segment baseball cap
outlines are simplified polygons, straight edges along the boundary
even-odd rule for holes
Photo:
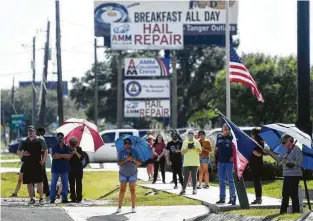
[[[29,131],[34,131],[35,129],[36,128],[32,125],[29,125],[27,129]]]

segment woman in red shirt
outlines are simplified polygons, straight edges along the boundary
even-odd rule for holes
[[[165,153],[166,147],[165,143],[161,134],[159,134],[156,138],[156,139],[153,145],[152,152],[153,152],[155,161],[154,166],[154,176],[153,183],[155,183],[157,179],[159,167],[161,168],[162,180],[164,184],[165,182]]]

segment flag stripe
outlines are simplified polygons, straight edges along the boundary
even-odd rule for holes
[[[235,82],[240,83],[247,86],[251,88],[252,92],[257,98],[259,101],[264,102],[263,96],[262,95],[258,89],[256,82],[254,80],[238,55],[235,50],[231,45],[230,47],[230,63],[229,70],[230,78],[230,82],[234,83]]]

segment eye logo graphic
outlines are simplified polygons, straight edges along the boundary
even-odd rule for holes
[[[116,27],[113,29],[114,33],[118,34],[122,34],[127,33],[130,29],[130,28],[129,24],[123,24],[123,25]]]

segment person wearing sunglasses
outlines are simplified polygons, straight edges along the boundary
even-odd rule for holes
[[[136,212],[135,205],[136,207],[136,192],[135,192],[137,177],[137,167],[143,162],[141,162],[137,152],[133,149],[131,147],[131,141],[128,137],[124,141],[124,149],[118,152],[119,175],[120,185],[119,199],[118,206],[116,213],[120,213],[122,211],[121,208],[123,203],[124,197],[126,191],[127,183],[129,183],[129,187],[131,196],[131,200],[132,208],[131,212],[134,213]]]
[[[202,150],[200,142],[196,139],[194,137],[194,130],[190,129],[187,132],[187,138],[183,143],[181,152],[184,156],[183,161],[184,181],[182,190],[180,194],[183,195],[186,193],[186,189],[188,181],[189,174],[191,173],[193,190],[193,194],[197,194],[197,172],[200,165],[200,159],[199,154]]]
[[[70,149],[64,142],[64,134],[60,132],[57,135],[57,141],[58,143],[54,146],[52,148],[52,155],[53,161],[52,159],[51,174],[51,183],[50,198],[50,202],[51,204],[55,203],[56,195],[57,182],[59,178],[60,177],[61,177],[62,187],[62,203],[68,203],[68,184],[69,180],[68,180],[70,168],[69,160],[72,156],[71,150]]]
[[[303,157],[301,149],[296,144],[293,137],[286,134],[281,137],[281,142],[285,148],[283,152],[279,155],[274,156],[283,166],[283,178],[284,176],[282,195],[282,201],[280,210],[280,214],[287,213],[287,209],[289,204],[289,196],[292,201],[292,213],[300,213],[300,208],[298,190],[299,183],[302,177],[302,171],[301,167],[303,162]]]
[[[233,146],[232,142],[233,138],[229,126],[225,123],[222,128],[222,133],[217,136],[215,151],[215,155],[214,170],[217,168],[219,179],[219,183],[220,195],[219,193],[220,200],[215,203],[220,204],[225,203],[226,193],[226,176],[228,181],[229,187],[229,191],[230,199],[228,204],[236,205],[236,196],[235,185],[233,175],[234,168],[233,157]]]

